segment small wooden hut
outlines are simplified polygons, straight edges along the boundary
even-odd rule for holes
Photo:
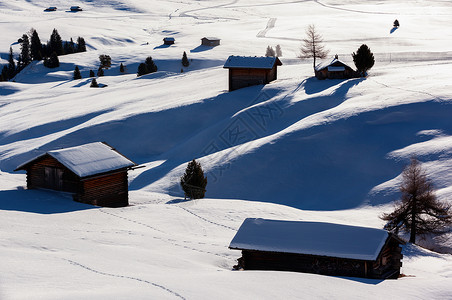
[[[227,60],[223,68],[229,69],[229,91],[231,91],[245,87],[262,84],[266,84],[277,79],[277,67],[282,65],[281,61],[276,57],[254,57],[234,56],[230,56]]]
[[[339,60],[337,54],[334,59],[330,62],[321,64],[315,67],[315,76],[319,79],[346,79],[350,78],[355,77],[356,73],[352,68],[343,62]]]
[[[105,143],[96,142],[69,148],[49,151],[26,162],[17,167],[15,171],[24,170],[27,172],[27,188],[31,189],[38,188],[42,188],[73,193],[73,200],[98,206],[115,207],[128,206],[128,180],[127,171],[136,164]]]
[[[79,6],[71,6],[70,9],[70,11],[75,12],[82,11],[82,8]]]
[[[215,37],[203,37],[201,40],[201,45],[205,46],[209,46],[212,47],[220,45],[220,39]]]
[[[163,39],[164,45],[171,45],[175,43],[175,38],[171,37],[166,37]]]
[[[271,270],[303,272],[335,276],[362,277],[366,278],[385,279],[390,278],[395,279],[399,277],[402,257],[400,244],[405,244],[402,240],[384,230],[369,228],[317,222],[285,221],[248,218],[243,223],[228,248],[242,250],[242,257],[238,259],[239,263],[236,267],[248,270]]]

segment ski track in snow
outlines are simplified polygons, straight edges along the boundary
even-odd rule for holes
[[[394,15],[397,13],[379,12],[373,12],[357,10],[342,8],[330,5],[327,5],[317,0],[314,0],[314,2],[322,6],[327,8],[339,10],[351,12],[364,14],[368,14],[385,15]]]
[[[275,24],[277,20],[277,18],[270,18],[268,21],[268,22],[265,29],[259,32],[256,36],[256,37],[261,38],[265,38],[268,31],[275,27]]]
[[[215,253],[210,251],[202,250],[178,243],[175,239],[160,237],[152,235],[152,238],[163,242],[168,243],[174,246],[180,247],[191,250],[196,252],[208,254],[213,255],[220,257],[229,259],[231,255],[226,255]],[[149,225],[132,219],[106,212],[100,208],[99,211],[105,214],[118,218],[122,219],[126,221],[130,222],[143,226],[161,233],[165,235],[169,234]],[[187,240],[183,240],[182,242],[188,244],[192,244],[193,242]],[[219,246],[223,247],[222,245],[214,244],[210,244],[208,245],[215,246]],[[198,241],[198,244],[202,244],[204,245],[207,244],[199,241]],[[235,229],[230,228],[233,230]]]
[[[237,231],[237,229],[235,229],[229,226],[214,222],[207,219],[185,208],[180,206],[175,206],[193,215],[202,220],[211,224],[225,228],[230,230]]]
[[[234,0],[231,2],[226,4],[222,4],[206,7],[190,10],[179,13],[179,17],[188,17],[193,18],[198,20],[202,19],[203,20],[209,20],[213,19],[218,20],[218,19],[235,20],[240,20],[236,18],[220,17],[209,17],[203,16],[205,17],[196,16],[188,13],[198,12],[204,10],[219,8],[224,8],[230,5],[232,5],[238,2],[238,0]]]
[[[114,274],[100,271],[94,269],[69,259],[63,259],[73,265],[78,266],[92,272],[100,275],[113,277],[127,279],[145,283],[151,285],[155,287],[157,287],[170,293],[176,297],[182,299],[187,299],[178,293],[162,285],[143,279],[140,278],[123,275]]]
[[[389,85],[378,81],[371,77],[369,79],[369,77],[367,78],[378,84],[387,88],[390,88],[404,91],[422,94],[422,95],[426,95],[432,98],[437,101],[444,101],[446,100],[430,93],[423,91],[413,90],[409,89],[405,89]]]

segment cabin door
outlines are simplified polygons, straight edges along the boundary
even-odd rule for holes
[[[62,190],[63,188],[63,170],[58,168],[50,167],[45,167],[45,177],[44,179],[45,183],[45,187],[50,189],[57,190]]]

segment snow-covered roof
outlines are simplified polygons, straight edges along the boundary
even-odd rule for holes
[[[264,69],[272,69],[275,64],[282,65],[281,61],[276,57],[255,57],[235,56],[229,56],[223,68],[241,68]]]
[[[167,41],[175,41],[175,38],[173,37],[166,37],[162,40]]]
[[[314,255],[365,260],[376,260],[389,235],[387,231],[379,229],[344,225],[329,223],[317,222],[289,221],[273,220],[254,218],[246,218],[231,242],[229,248],[234,249],[257,250],[264,251],[290,253]]]
[[[47,154],[54,158],[70,170],[80,177],[85,177],[93,175],[125,168],[137,165],[110,146],[101,142],[95,142],[78,146],[56,150],[49,151],[22,164],[15,170],[20,170],[26,165],[35,160]]]
[[[221,40],[219,38],[215,37],[204,37],[201,39],[206,39],[211,41],[216,40]]]
[[[351,67],[347,65],[347,64],[335,57],[331,62],[325,62],[318,64],[315,68],[316,71],[319,71],[325,68],[328,68],[329,71],[334,71],[333,69],[329,69],[331,68],[335,68],[342,67],[342,69],[340,70],[339,69],[335,71],[345,71],[345,67],[352,69],[351,68]],[[333,66],[334,65],[336,66]]]

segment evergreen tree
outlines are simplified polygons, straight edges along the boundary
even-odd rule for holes
[[[357,71],[362,75],[360,76],[365,76],[367,75],[367,71],[371,69],[373,66],[375,62],[374,55],[366,44],[362,44],[357,51],[357,52],[352,54],[353,60],[357,69]]]
[[[100,86],[98,84],[96,78],[93,78],[91,83],[90,87],[96,87],[96,88]]]
[[[71,54],[75,52],[75,45],[72,38],[71,38],[69,42],[64,42],[64,53],[67,54]]]
[[[84,38],[80,37],[78,37],[77,42],[77,52],[86,52],[86,46]]]
[[[95,74],[93,70],[90,70],[89,75],[89,77],[95,77]]]
[[[125,71],[123,64],[121,62],[120,67],[119,69],[121,73],[124,73]]]
[[[8,59],[8,79],[13,79],[16,74],[17,70],[13,52],[12,47],[10,47],[10,49]]]
[[[104,72],[101,66],[98,68],[97,75],[99,77],[100,77],[104,76]]]
[[[148,70],[147,65],[145,63],[141,63],[138,67],[137,76],[141,76],[149,73]]]
[[[50,41],[48,43],[49,50],[52,54],[54,52],[58,55],[56,56],[62,55],[64,54],[64,50],[62,40],[57,30],[55,29],[54,29],[50,37]]]
[[[275,50],[270,46],[268,46],[266,50],[266,52],[265,56],[268,57],[275,57],[276,55]]]
[[[399,27],[400,25],[398,20],[396,19],[393,24],[393,27]]]
[[[44,58],[44,63],[43,61],[44,66],[48,67],[49,68],[54,68],[59,67],[59,60],[57,55],[56,52],[52,52],[52,53],[49,58]]]
[[[102,68],[109,69],[107,68],[111,67],[111,57],[109,55],[105,55],[103,54],[99,56],[100,63],[100,67]]]
[[[146,64],[148,73],[152,73],[157,71],[157,67],[154,62],[151,56],[150,56],[146,58],[145,63]]]
[[[276,57],[282,57],[282,50],[280,45],[278,45],[280,44],[276,45],[275,51],[276,53]]]
[[[8,66],[6,65],[4,65],[2,69],[1,75],[3,79],[3,81],[7,81],[9,79],[8,76]]]
[[[78,66],[75,66],[73,77],[74,80],[79,79],[83,78],[82,77],[79,69]]]
[[[206,190],[205,190],[207,183],[207,177],[204,177],[204,173],[200,164],[194,159],[188,163],[187,167],[184,174],[180,179],[180,183],[185,195],[185,198],[195,199],[199,199],[204,198]]]
[[[302,41],[302,45],[300,48],[300,54],[298,57],[303,59],[306,58],[313,58],[313,65],[314,71],[316,66],[316,57],[321,59],[325,58],[329,51],[327,51],[323,45],[323,39],[321,35],[317,31],[314,25],[309,25],[306,31],[306,37]]]
[[[20,53],[21,60],[21,64],[20,69],[22,69],[28,65],[31,61],[30,43],[29,40],[28,35],[24,34],[22,37],[21,50],[21,55]]]
[[[31,58],[34,60],[38,60],[36,61],[42,60],[43,55],[42,46],[40,39],[36,30],[32,29],[31,42]]]
[[[185,51],[184,50],[182,60],[182,64],[184,67],[188,67],[190,63],[187,57],[187,55]]]
[[[442,203],[437,200],[431,183],[422,169],[418,161],[413,157],[410,164],[404,170],[402,174],[402,183],[400,189],[402,194],[401,199],[397,204],[395,210],[391,213],[387,214],[383,214],[381,218],[387,222],[384,229],[397,231],[400,229],[411,234],[409,242],[415,243],[417,234],[436,233],[443,233],[448,226],[452,225],[452,212],[449,205]]]

